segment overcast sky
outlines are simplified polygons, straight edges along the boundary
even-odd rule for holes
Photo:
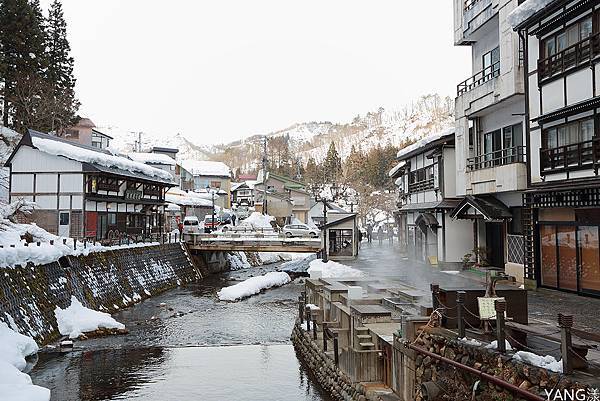
[[[72,51],[76,63],[77,93],[82,105],[81,114],[92,118],[97,125],[116,125],[122,128],[169,134],[179,132],[199,143],[223,143],[253,134],[282,129],[296,122],[326,120],[341,123],[379,107],[397,108],[423,94],[435,92],[455,97],[456,84],[470,76],[469,48],[453,46],[452,2],[447,0],[311,0],[167,1],[145,0],[63,0]]]

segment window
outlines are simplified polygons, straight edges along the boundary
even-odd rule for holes
[[[500,68],[499,61],[499,47],[496,48],[486,53],[482,57],[482,64],[483,68],[484,76],[490,74],[494,77]]]
[[[508,226],[508,234],[519,235],[523,234],[522,215],[522,207],[510,207],[510,211],[512,215],[512,219]]]
[[[69,212],[61,212],[59,215],[59,225],[66,226],[64,225],[69,225]]]
[[[544,53],[543,56],[544,58],[552,56],[585,39],[592,35],[593,29],[592,16],[590,15],[566,28],[566,30],[551,36],[543,40],[543,44],[542,48]]]
[[[108,216],[108,224],[111,225],[116,225],[117,223],[117,217],[116,213],[109,213]]]
[[[219,188],[220,190],[221,186],[221,182],[219,181],[211,181],[210,183],[210,187],[213,188]]]
[[[568,145],[591,141],[594,136],[594,122],[593,118],[588,118],[583,120],[578,121],[559,126],[554,127],[544,130],[543,141],[543,145],[546,150]]]
[[[503,148],[506,149],[512,148],[523,145],[523,141],[522,124],[517,124],[503,128]]]

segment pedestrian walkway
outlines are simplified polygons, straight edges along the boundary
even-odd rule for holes
[[[452,288],[460,287],[471,288],[479,286],[485,289],[485,276],[466,271],[449,273],[438,267],[431,266],[420,262],[409,260],[401,253],[398,242],[391,243],[384,241],[381,246],[376,242],[371,243],[363,242],[357,259],[343,263],[365,272],[374,277],[401,281],[425,292],[431,300],[430,283],[437,283],[445,287]],[[581,296],[554,290],[539,289],[528,293],[528,305],[530,321],[539,320],[556,326],[558,313],[574,315],[575,328],[600,336],[600,299]]]

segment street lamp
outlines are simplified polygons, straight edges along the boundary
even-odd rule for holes
[[[316,203],[322,202],[323,206],[323,223],[322,227],[323,245],[323,253],[322,258],[323,262],[328,263],[327,228],[326,229],[327,221],[327,207],[328,201],[334,201],[339,195],[339,191],[340,189],[336,183],[330,185],[329,192],[324,185],[316,185],[312,186],[312,191],[314,195]]]
[[[207,185],[206,188],[207,192],[211,194],[212,196],[212,219],[211,224],[212,222],[212,229],[209,231],[212,232],[215,228],[215,191],[211,189],[210,185]]]

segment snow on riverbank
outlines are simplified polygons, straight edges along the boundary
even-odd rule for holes
[[[290,282],[290,278],[288,274],[283,272],[271,272],[261,276],[252,277],[242,282],[229,287],[222,288],[217,294],[220,300],[225,301],[235,301],[257,294],[262,290],[274,287],[281,286]]]
[[[308,270],[309,275],[313,271],[322,271],[322,278],[349,277],[360,277],[365,275],[362,271],[355,269],[337,262],[331,261],[324,263],[321,258],[311,261]]]
[[[561,373],[563,372],[562,360],[557,361],[553,356],[548,355],[544,356],[540,356],[536,354],[530,352],[522,351],[518,351],[513,355],[513,359],[519,361],[530,364],[534,366],[546,369],[554,372]]]
[[[10,329],[4,322],[0,321],[0,397],[2,400],[21,401],[48,401],[50,398],[50,390],[42,387],[33,385],[30,376],[21,372],[26,366],[26,362],[25,357],[35,354],[38,350],[38,346],[32,338],[22,335]]]
[[[123,324],[118,322],[109,314],[97,311],[84,307],[75,296],[71,296],[71,305],[65,309],[57,307],[54,312],[56,317],[59,331],[62,335],[67,335],[72,339],[77,338],[83,334],[95,331],[101,328],[110,329],[122,329],[126,328]]]
[[[29,263],[39,265],[53,262],[64,256],[85,256],[95,252],[103,252],[128,248],[152,246],[159,245],[158,243],[144,243],[109,246],[103,246],[98,243],[84,243],[80,241],[74,244],[73,239],[59,237],[48,232],[34,224],[21,224],[13,223],[6,219],[0,219],[0,243],[3,247],[0,253],[0,267],[6,267],[25,266]],[[33,242],[28,244],[20,237],[27,234],[31,235]],[[66,245],[62,242],[66,239]],[[49,243],[54,240],[54,244]],[[36,242],[40,242],[39,247]]]

